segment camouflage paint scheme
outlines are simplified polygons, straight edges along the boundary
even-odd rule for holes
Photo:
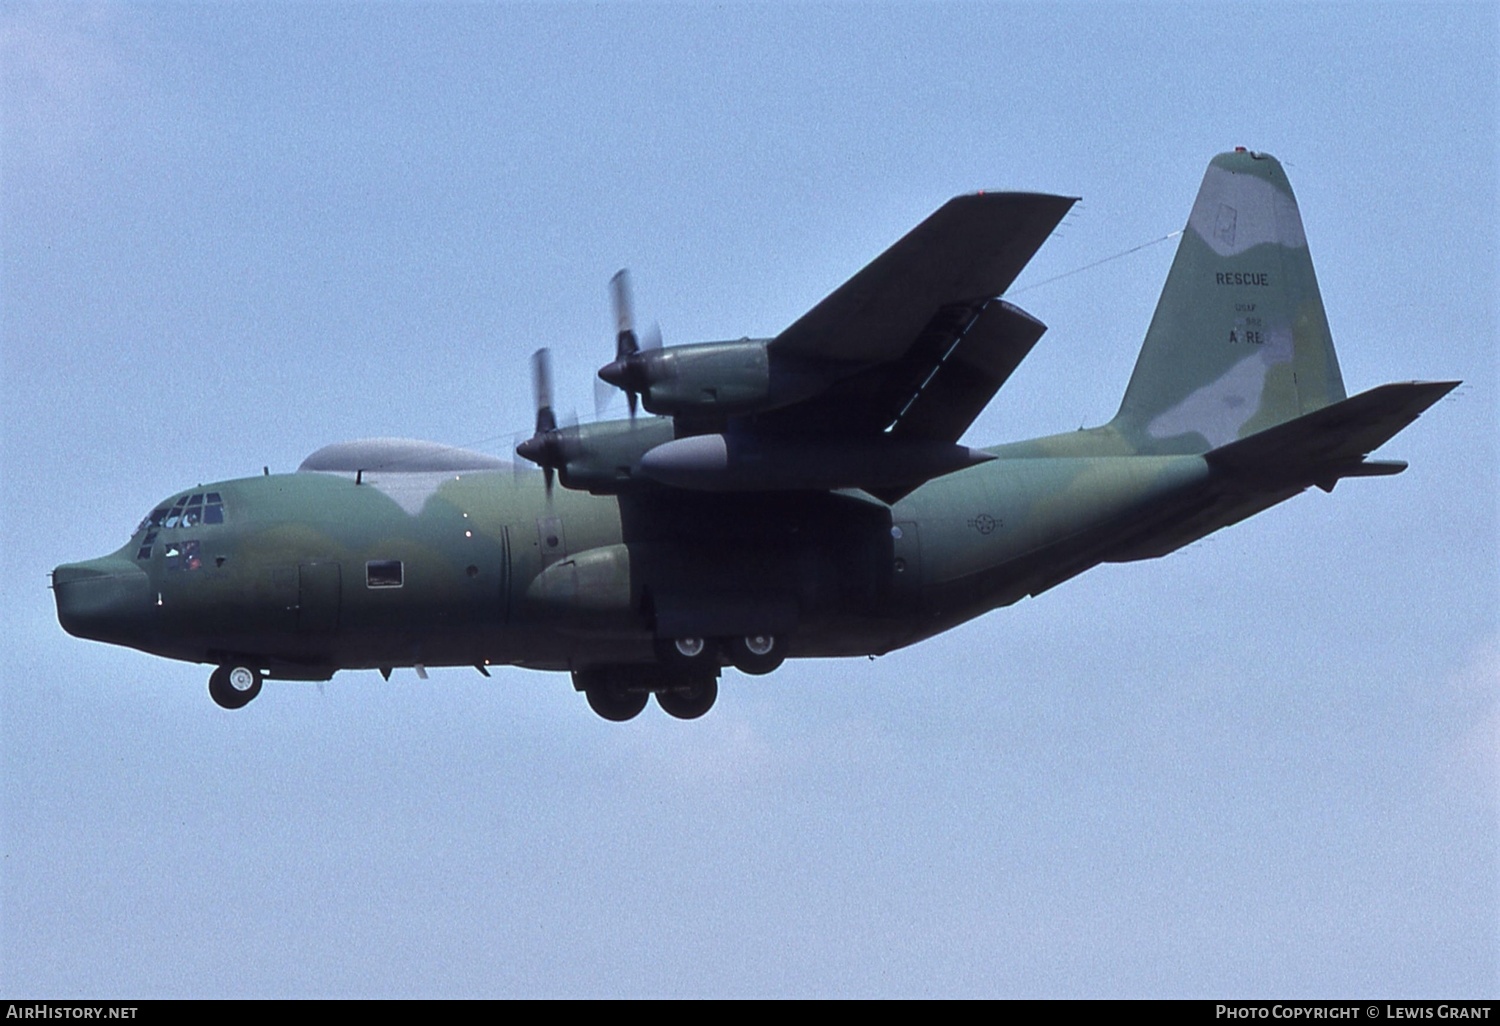
[[[600,375],[637,384],[648,410],[671,413],[558,432],[541,426],[533,449],[565,486],[489,456],[415,441],[375,440],[326,447],[295,472],[203,485],[167,500],[118,553],[53,571],[60,622],[70,633],[175,659],[218,664],[210,693],[229,708],[258,694],[262,676],[319,681],[342,669],[506,664],[573,672],[574,684],[607,719],[630,719],[654,692],[667,712],[690,719],[708,710],[725,663],[761,673],[790,658],[886,653],[1043,590],[1098,564],[1158,557],[1316,485],[1329,490],[1342,477],[1398,473],[1405,465],[1365,458],[1458,383],[1391,384],[1347,399],[1294,198],[1279,162],[1239,150],[1216,157],[1207,172],[1119,412],[1104,426],[975,451],[955,442],[1045,329],[995,296],[1013,278],[1073,201],[1013,194],[954,200],[777,339],[679,347]],[[222,523],[169,514],[178,499],[202,495],[221,503]],[[1003,268],[954,285],[970,268],[1009,245]],[[998,281],[1002,287],[933,313],[934,303]],[[733,356],[732,371],[714,371],[718,353]],[[1015,210],[1044,211],[1020,229]],[[939,338],[940,314],[959,326]]]

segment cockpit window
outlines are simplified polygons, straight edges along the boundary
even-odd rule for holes
[[[137,526],[136,531],[137,534],[149,528],[153,529],[157,529],[161,527],[168,511],[167,507],[163,506],[154,510]]]
[[[154,510],[138,525],[136,534],[149,529],[154,534],[156,530],[196,526],[200,524],[224,524],[224,513],[221,492],[208,492],[182,496],[169,506],[161,506]],[[148,553],[137,558],[147,558]],[[143,547],[150,543],[143,540]]]

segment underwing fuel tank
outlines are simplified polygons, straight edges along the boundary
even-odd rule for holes
[[[669,486],[710,492],[895,488],[910,486],[994,459],[990,453],[951,443],[889,439],[811,443],[801,439],[788,444],[717,433],[680,438],[654,447],[641,458],[638,471],[643,476]]]

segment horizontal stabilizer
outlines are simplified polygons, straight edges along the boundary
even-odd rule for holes
[[[1405,464],[1363,461],[1365,457],[1394,436],[1460,383],[1450,382],[1415,382],[1383,385],[1209,451],[1205,457],[1213,468],[1250,481],[1264,488],[1315,484],[1329,489],[1341,477],[1398,473]]]

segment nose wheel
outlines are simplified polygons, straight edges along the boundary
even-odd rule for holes
[[[260,693],[263,679],[259,670],[252,666],[241,664],[225,664],[214,670],[209,679],[209,692],[212,699],[223,708],[232,710],[244,707]]]

